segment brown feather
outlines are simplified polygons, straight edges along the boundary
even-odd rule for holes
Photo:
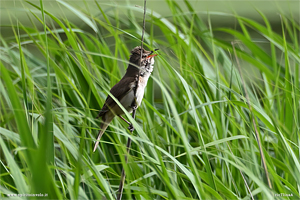
[[[126,77],[124,76],[118,83],[111,88],[110,93],[119,101],[135,87],[135,77]],[[109,108],[115,107],[116,103],[109,94],[104,104],[97,117],[98,118],[102,116],[107,112],[109,111]]]

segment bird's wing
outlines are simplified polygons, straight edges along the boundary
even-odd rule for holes
[[[110,93],[119,101],[135,87],[136,83],[136,78],[134,77],[123,77],[118,83],[111,88]],[[108,112],[110,107],[111,109],[116,103],[111,97],[109,94],[104,104],[97,117],[97,118],[102,116],[107,112]]]

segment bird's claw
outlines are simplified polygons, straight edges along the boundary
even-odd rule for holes
[[[137,105],[135,104],[130,107],[134,110],[136,110],[137,109]]]
[[[128,130],[131,132],[135,131],[134,130],[134,128],[132,124],[128,127]]]

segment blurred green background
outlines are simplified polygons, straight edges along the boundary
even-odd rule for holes
[[[206,23],[209,13],[213,26],[227,26],[231,27],[236,25],[236,21],[232,18],[223,16],[222,13],[236,13],[241,16],[253,19],[257,21],[262,21],[260,15],[258,15],[257,10],[263,12],[275,29],[280,29],[280,21],[279,14],[284,13],[293,14],[297,23],[299,20],[299,13],[300,5],[299,1],[287,0],[280,1],[266,0],[258,1],[240,0],[234,1],[228,0],[194,0],[189,2],[193,8],[195,13],[200,16]],[[13,22],[18,21],[25,25],[31,25],[30,21],[28,18],[28,11],[26,8],[30,7],[25,1],[19,0],[1,0],[1,6],[0,21],[2,25],[7,25],[11,24],[11,19]],[[112,13],[116,11],[122,16],[126,17],[127,9],[125,8],[129,5],[133,7],[136,7],[142,10],[144,1],[142,0],[136,1],[124,0],[117,1],[105,0],[107,1],[100,0],[97,1],[105,13]],[[44,4],[45,9],[46,9],[54,15],[60,18],[66,18],[71,22],[78,26],[82,26],[82,21],[72,11],[67,9],[58,2],[54,0],[55,1],[45,1]],[[101,15],[94,1],[89,0],[87,1],[71,0],[73,1],[63,1],[92,16],[101,18]],[[168,1],[158,0],[147,0],[147,9],[160,14],[162,17],[171,18],[172,13],[168,5]],[[189,13],[189,11],[185,5],[184,0],[175,1],[182,9],[182,13],[177,13],[180,14]],[[138,11],[137,20],[142,23],[142,13]],[[30,0],[27,2],[38,3],[40,2],[37,0]],[[2,27],[1,34],[7,34]],[[43,27],[38,22],[36,26]]]

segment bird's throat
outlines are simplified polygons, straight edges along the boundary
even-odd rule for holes
[[[131,64],[129,64],[125,74],[126,77],[133,77],[137,76],[140,72],[141,71],[139,67],[138,69],[138,67]]]

